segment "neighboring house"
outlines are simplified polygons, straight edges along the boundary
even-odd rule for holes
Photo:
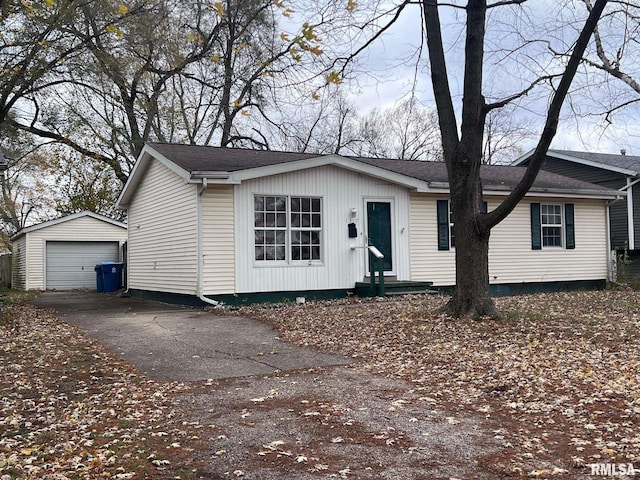
[[[444,163],[389,160],[167,144],[147,144],[143,150],[118,200],[118,207],[128,211],[128,285],[133,295],[167,298],[236,301],[261,293],[301,294],[350,291],[368,275],[367,239],[384,253],[385,274],[398,281],[426,281],[443,288],[455,284],[455,231],[449,205],[449,190]],[[618,195],[617,191],[542,171],[530,193],[503,223],[493,229],[490,245],[490,283],[503,286],[565,286],[569,284],[604,284],[608,275],[606,205]],[[504,166],[481,167],[488,210],[496,206],[524,174],[522,168]]]
[[[625,198],[611,201],[609,206],[610,224],[610,238],[611,248],[618,249],[640,250],[640,156],[634,156],[623,154],[606,154],[559,150],[549,150],[542,168],[543,170],[614,189],[627,194]],[[517,166],[526,166],[533,152],[531,150],[512,163]]]
[[[31,226],[18,231],[12,238],[12,287],[21,290],[41,290],[50,289],[63,290],[79,288],[96,289],[96,278],[95,265],[104,261],[122,261],[122,246],[127,240],[127,228],[125,224],[95,213],[85,211]]]

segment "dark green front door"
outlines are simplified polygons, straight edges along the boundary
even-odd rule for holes
[[[367,201],[367,230],[368,244],[374,246],[380,250],[384,256],[384,271],[393,271],[392,246],[391,219],[391,202]]]

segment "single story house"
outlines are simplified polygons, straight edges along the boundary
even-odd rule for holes
[[[543,170],[614,189],[626,193],[625,197],[609,202],[609,210],[610,248],[626,254],[627,260],[627,265],[620,265],[627,270],[626,274],[640,280],[640,156],[627,155],[625,149],[619,154],[608,154],[562,150],[549,150],[542,167]],[[512,163],[517,166],[527,166],[533,151],[529,151]]]
[[[178,300],[239,301],[260,294],[297,295],[352,291],[369,273],[367,244],[374,244],[384,255],[384,274],[393,280],[432,282],[435,287],[451,287],[455,282],[455,233],[445,164],[433,162],[356,158],[338,156],[153,143],[145,145],[116,204],[128,214],[128,286],[134,295]],[[490,283],[507,289],[517,286],[604,284],[609,274],[607,204],[620,194],[615,190],[542,171],[533,188],[509,217],[493,230],[490,245]],[[495,207],[521,178],[524,168],[507,166],[483,166],[484,197],[489,210]]]
[[[127,239],[127,225],[123,223],[92,212],[85,211],[24,228],[16,233],[12,238],[12,287],[21,290],[44,290],[48,289],[65,290],[79,288],[96,289],[96,278],[95,265],[104,261],[122,261],[122,247]]]

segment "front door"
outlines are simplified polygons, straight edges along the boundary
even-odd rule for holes
[[[368,245],[372,245],[379,249],[384,256],[384,272],[393,272],[393,257],[391,221],[391,203],[382,201],[366,201],[367,213],[367,231]],[[367,264],[368,272],[369,268]]]

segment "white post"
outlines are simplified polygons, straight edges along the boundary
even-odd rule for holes
[[[628,176],[626,180],[627,182],[627,211],[628,233],[628,246],[629,250],[635,250],[634,220],[633,215],[633,191],[632,193],[633,186],[631,180]]]

